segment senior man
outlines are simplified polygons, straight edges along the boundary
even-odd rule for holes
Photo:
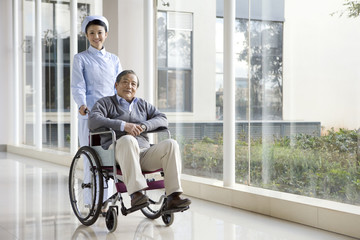
[[[131,197],[131,206],[134,207],[144,204],[149,200],[147,196],[142,193],[142,190],[148,187],[142,171],[152,171],[162,168],[164,172],[165,191],[168,196],[167,205],[167,210],[184,208],[190,205],[191,201],[180,197],[183,191],[181,187],[180,177],[181,173],[181,157],[179,147],[176,141],[172,139],[165,140],[155,145],[150,146],[146,132],[162,127],[167,127],[168,123],[166,115],[160,112],[152,105],[143,99],[135,97],[136,92],[139,86],[139,79],[133,70],[123,70],[117,77],[115,85],[117,95],[102,98],[95,103],[89,115],[88,125],[91,130],[95,130],[104,127],[113,129],[116,133],[116,160],[120,166],[123,174],[123,180]],[[111,136],[105,135],[101,137],[102,148],[106,149],[114,147],[112,143]]]

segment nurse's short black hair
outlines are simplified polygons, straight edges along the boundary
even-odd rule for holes
[[[137,80],[137,87],[138,89],[140,82],[139,84],[139,79],[136,73],[132,70],[124,70],[117,76],[116,81],[116,83],[119,83],[121,81],[122,77],[126,76],[124,75],[132,74],[136,76]]]
[[[91,21],[86,25],[85,32],[86,34],[87,32],[88,27],[92,25],[96,25],[103,26],[105,30],[105,32],[108,32],[107,26],[106,25],[103,21],[96,19]]]

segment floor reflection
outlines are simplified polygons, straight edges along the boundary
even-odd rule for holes
[[[159,225],[157,225],[155,221],[147,219],[143,219],[138,225],[134,234],[133,238],[128,238],[126,239],[141,240],[174,240],[174,234],[171,227],[165,229]],[[103,231],[97,232],[97,227],[80,225],[76,229],[71,238],[73,240],[78,240],[89,239],[96,240],[100,239],[113,240],[117,240],[117,233],[112,233],[102,234]]]
[[[127,216],[118,215],[118,227],[114,233],[108,233],[104,218],[100,217],[95,224],[89,227],[81,225],[73,213],[69,202],[68,191],[68,168],[8,153],[0,152],[0,167],[3,171],[0,175],[0,239],[12,240],[23,239],[29,240],[56,239],[96,239],[101,240],[106,239],[110,240],[121,239],[148,240],[152,239],[181,240],[223,239],[230,240],[244,239],[259,240],[265,239],[269,240],[326,239],[352,239],[347,237],[292,223],[228,207],[194,198],[190,210],[182,213],[176,213],[173,225],[166,227],[161,219],[153,220],[146,219],[140,211],[131,214]],[[129,198],[125,195],[125,201]]]
[[[136,229],[135,234],[133,239],[136,240],[142,240],[146,239],[151,240],[159,239],[166,240],[173,240],[174,238],[174,232],[173,232],[171,227],[161,227],[160,225],[156,225],[154,221],[147,219],[143,219],[139,224]]]
[[[96,240],[98,239],[97,236],[92,227],[84,226],[85,225],[81,225],[77,227],[71,238],[72,240],[76,240],[89,239]],[[112,239],[110,238],[105,238],[108,239]],[[113,234],[108,234],[111,235]]]

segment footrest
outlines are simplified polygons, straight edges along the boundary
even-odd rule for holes
[[[183,212],[189,209],[189,206],[185,206],[187,207],[177,208],[175,208],[167,210],[166,209],[162,211],[162,214],[169,214],[177,212]]]
[[[146,203],[132,207],[127,209],[128,208],[122,207],[121,210],[122,213],[125,217],[128,213],[129,214],[133,212],[141,209],[145,207],[149,206],[149,202],[146,202]]]

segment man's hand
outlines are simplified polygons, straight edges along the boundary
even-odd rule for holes
[[[79,113],[84,116],[85,115],[89,112],[89,111],[86,105],[82,105],[79,109]]]
[[[141,134],[143,131],[143,130],[140,125],[135,124],[131,123],[126,123],[124,128],[125,132],[127,132],[129,134],[133,136],[137,136]]]

